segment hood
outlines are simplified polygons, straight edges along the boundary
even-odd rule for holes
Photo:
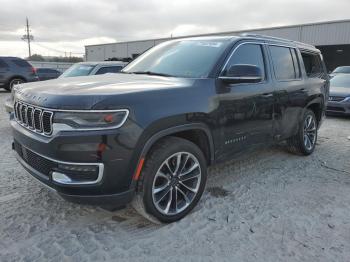
[[[350,97],[350,87],[341,87],[331,86],[330,88],[329,95],[331,96],[335,96]]]
[[[192,85],[195,80],[192,79],[169,77],[129,74],[107,74],[100,75],[66,78],[62,78],[39,82],[27,83],[20,86],[16,90],[15,99],[21,100],[27,103],[43,107],[59,109],[94,109],[95,105],[106,99],[116,98],[126,98],[140,93],[157,92],[165,90],[188,87]],[[115,103],[115,108],[119,107],[119,103]]]

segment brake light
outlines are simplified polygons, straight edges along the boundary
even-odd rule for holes
[[[31,68],[31,72],[34,74],[38,73],[37,72],[36,68],[32,67]]]

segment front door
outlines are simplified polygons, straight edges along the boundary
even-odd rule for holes
[[[233,154],[263,143],[267,143],[271,142],[273,138],[272,129],[273,124],[274,100],[273,87],[271,83],[271,79],[269,67],[266,59],[267,55],[264,45],[259,43],[247,43],[239,43],[234,49],[232,54],[223,69],[221,76],[225,76],[226,71],[233,65],[244,64],[254,65],[259,67],[263,73],[263,79],[258,83],[245,83],[229,84],[218,80],[217,87],[218,93],[217,97],[220,132],[221,141],[219,150],[221,154],[219,158],[228,158]]]

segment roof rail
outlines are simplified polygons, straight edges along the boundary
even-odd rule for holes
[[[259,34],[243,33],[242,32],[241,36],[246,37],[253,37],[265,39],[275,40],[279,41],[290,42],[301,45],[308,46],[314,48],[316,48],[313,45],[297,41],[283,38],[270,36],[266,35]]]

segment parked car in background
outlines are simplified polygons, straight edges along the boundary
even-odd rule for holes
[[[109,73],[117,73],[121,71],[122,69],[127,63],[118,61],[105,61],[103,62],[84,62],[78,63],[73,65],[63,73],[60,77],[61,78],[72,77],[82,76],[93,75],[97,75]]]
[[[350,115],[350,74],[346,73],[344,74],[338,74],[333,77],[330,81],[330,91],[327,108],[327,114],[333,114]]]
[[[121,207],[132,201],[135,209],[147,218],[157,219],[163,222],[173,222],[185,216],[196,206],[205,188],[207,177],[207,166],[222,162],[257,147],[286,141],[289,151],[302,155],[311,155],[316,147],[318,130],[324,118],[329,89],[329,80],[320,51],[313,46],[283,39],[253,35],[236,37],[232,36],[185,38],[164,42],[150,49],[125,67],[120,74],[67,78],[28,84],[25,88],[15,93],[14,115],[11,119],[13,146],[18,160],[31,175],[55,190],[64,198],[71,201],[113,207]],[[94,71],[87,67],[76,72]]]
[[[22,83],[29,82],[38,81],[39,79],[33,66],[25,60],[17,57],[0,57],[0,86],[10,92],[14,85]]]
[[[350,74],[350,66],[342,66],[338,67],[331,72],[330,77],[333,77],[338,74]]]
[[[48,80],[53,79],[55,79],[59,77],[62,73],[59,71],[55,69],[49,68],[36,68],[36,71],[40,81]]]
[[[120,72],[123,67],[127,64],[126,62],[114,61],[104,61],[102,62],[85,62],[77,63],[73,65],[69,68],[62,74],[60,74],[59,78],[75,77],[82,76],[95,75],[99,75],[109,73],[116,73]],[[13,111],[13,94],[11,97],[5,101],[5,110],[9,113]],[[48,80],[42,78],[48,77],[48,74],[44,72],[38,68],[37,70],[39,74],[38,80]],[[17,81],[16,83],[22,83]],[[55,75],[55,73],[52,74]]]

